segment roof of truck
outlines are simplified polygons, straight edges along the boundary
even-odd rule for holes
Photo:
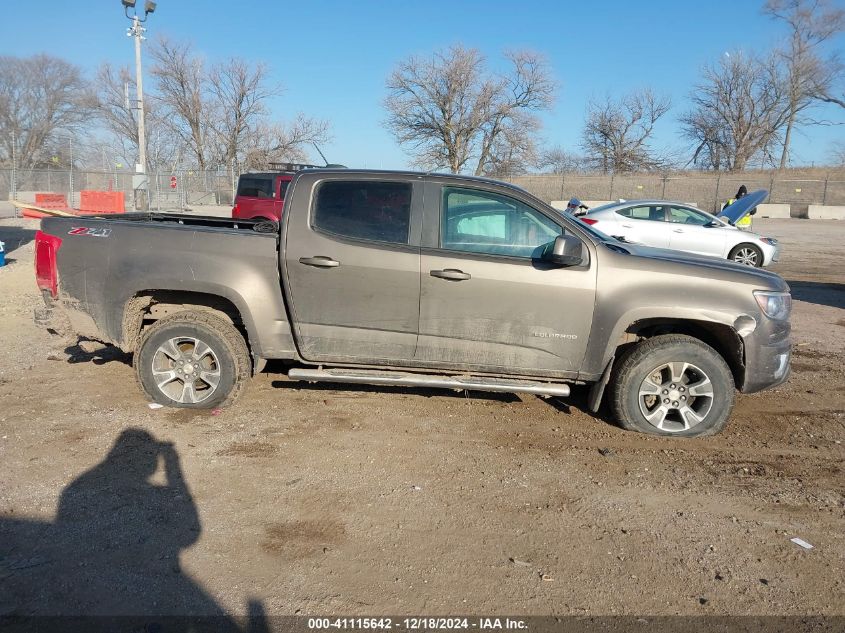
[[[512,183],[486,177],[431,171],[426,172],[406,170],[389,170],[336,168],[328,167],[303,170],[296,172],[296,175],[315,173],[323,173],[342,174],[346,176],[365,175],[382,175],[412,177],[422,177],[427,176],[459,181],[492,184],[509,188],[524,193],[529,193],[524,189]]]

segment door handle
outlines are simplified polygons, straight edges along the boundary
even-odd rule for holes
[[[300,263],[311,266],[327,268],[331,268],[340,266],[340,262],[336,261],[329,257],[325,256],[317,256],[313,257],[303,257],[299,259]]]
[[[632,225],[628,224],[622,224],[623,227],[628,228],[632,228]]]
[[[471,278],[471,275],[460,270],[454,269],[446,269],[444,270],[433,270],[429,272],[431,276],[448,280],[455,281],[467,280]]]
[[[673,232],[678,233],[684,233],[684,230],[679,228],[680,229],[674,229]]]

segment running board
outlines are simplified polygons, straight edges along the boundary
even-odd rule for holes
[[[297,381],[347,383],[358,384],[439,388],[459,390],[513,393],[525,393],[543,396],[568,397],[571,391],[566,384],[492,378],[417,374],[404,372],[333,369],[326,370],[302,368],[292,368],[288,373],[289,378]]]

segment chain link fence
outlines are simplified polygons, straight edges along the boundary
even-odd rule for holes
[[[124,192],[127,211],[136,208],[136,199],[140,193],[133,188],[133,173],[125,171],[106,172],[102,171],[58,169],[18,169],[2,168],[0,172],[0,200],[13,199],[34,203],[36,193],[48,193],[63,194],[72,208],[79,202],[79,192],[85,190]],[[149,208],[153,210],[179,210],[206,205],[232,205],[238,173],[230,168],[221,168],[211,170],[181,170],[149,173],[148,181]]]
[[[808,205],[845,205],[845,174],[815,178],[793,178],[787,175],[761,172],[740,174],[690,174],[667,176],[646,174],[628,175],[543,174],[513,177],[508,180],[547,202],[555,200],[568,200],[573,196],[583,200],[654,199],[669,199],[693,204],[704,210],[717,211],[727,199],[734,197],[740,185],[745,185],[749,192],[758,189],[769,190],[768,203],[789,204],[801,215]]]
[[[766,188],[770,193],[767,202],[791,204],[795,215],[802,215],[810,204],[845,205],[845,173],[837,173],[815,178],[800,178],[769,172],[750,172],[742,174],[684,174],[663,176],[652,174],[628,175],[551,174],[519,176],[507,179],[546,201],[565,200],[575,196],[583,200],[646,199],[651,198],[683,201],[712,212],[718,210],[726,200],[733,197],[740,185],[746,185],[749,191]],[[34,203],[34,193],[63,193],[71,207],[79,200],[79,190],[124,191],[127,210],[135,208],[136,192],[133,188],[133,173],[126,171],[111,172],[86,170],[50,169],[31,170],[2,168],[0,172],[0,200],[15,199]],[[149,174],[148,187],[151,210],[180,210],[207,205],[231,205],[239,173],[229,166],[203,171],[193,170],[160,171]]]

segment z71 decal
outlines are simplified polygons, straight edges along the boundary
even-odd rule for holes
[[[95,237],[109,237],[113,229],[107,228],[99,228],[77,227],[73,227],[68,233],[68,235],[90,236]]]

